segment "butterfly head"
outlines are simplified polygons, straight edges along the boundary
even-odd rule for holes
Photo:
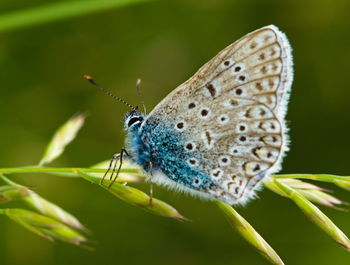
[[[139,128],[144,120],[145,116],[145,114],[141,113],[134,109],[126,115],[124,122],[124,125],[125,129],[129,131],[135,129],[135,128]]]
[[[138,107],[139,106],[134,106],[128,103],[124,100],[117,96],[111,93],[111,92],[97,84],[95,80],[89,75],[84,75],[84,78],[90,82],[93,85],[101,90],[106,94],[118,101],[129,107],[131,110],[126,116],[124,120],[124,126],[127,131],[138,129],[143,121],[146,115],[137,111]],[[140,80],[138,78],[137,83],[137,88],[139,89],[140,84]],[[145,106],[144,109],[145,111]]]

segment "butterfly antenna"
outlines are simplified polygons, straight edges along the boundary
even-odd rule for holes
[[[139,99],[140,99],[142,107],[143,107],[145,115],[147,113],[145,104],[144,103],[144,99],[141,92],[141,80],[139,77],[136,82],[136,87]]]
[[[102,87],[98,84],[96,82],[90,75],[84,75],[84,79],[85,79],[91,83],[93,85],[101,90],[106,94],[111,97],[127,106],[133,110],[135,110],[136,111],[138,107],[135,107],[128,103],[124,100],[111,93],[111,92],[106,89]]]

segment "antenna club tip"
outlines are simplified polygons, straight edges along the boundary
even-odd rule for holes
[[[85,74],[84,76],[83,74],[83,78],[87,80],[92,80],[93,78],[89,75]]]

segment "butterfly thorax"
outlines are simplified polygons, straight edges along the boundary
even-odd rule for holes
[[[129,154],[129,158],[135,163],[141,166],[143,170],[147,172],[149,171],[151,159],[151,152],[150,147],[147,142],[143,140],[140,133],[140,129],[143,122],[147,115],[139,113],[135,111],[131,111],[126,117],[124,123],[125,129],[128,133],[126,141],[127,150]]]

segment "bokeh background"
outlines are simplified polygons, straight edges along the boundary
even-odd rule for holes
[[[350,105],[349,63],[350,59],[350,2],[346,0],[275,1],[271,0],[220,0],[214,1],[192,0],[172,0],[137,4],[40,25],[0,33],[0,151],[0,167],[15,167],[37,163],[54,130],[76,112],[88,112],[90,117],[75,141],[53,165],[58,166],[88,166],[108,158],[122,147],[125,134],[122,128],[122,120],[127,108],[106,96],[82,79],[83,74],[91,74],[103,85],[133,104],[139,104],[134,81],[142,77],[142,89],[147,107],[151,109],[174,88],[192,75],[198,68],[226,46],[243,35],[265,25],[275,24],[287,34],[294,50],[295,77],[288,115],[292,145],[283,165],[283,173],[330,173],[344,175],[350,175],[349,151]],[[51,243],[30,233],[7,219],[0,216],[0,265],[32,264],[40,265],[79,264],[269,264],[232,230],[216,206],[158,188],[154,189],[156,196],[174,205],[193,221],[183,223],[155,216],[120,201],[103,190],[82,180],[34,174],[14,177],[18,181],[32,187],[40,194],[76,215],[93,233],[92,237],[96,242],[96,250],[92,252],[62,243]],[[350,255],[309,222],[291,201],[264,190],[259,199],[238,210],[278,252],[287,264],[322,265],[337,264],[350,264]],[[1,0],[0,15],[18,10],[61,1],[27,0]],[[350,235],[350,214],[322,208],[346,233]],[[335,189],[337,196],[350,202],[350,194],[331,186],[322,186]]]

